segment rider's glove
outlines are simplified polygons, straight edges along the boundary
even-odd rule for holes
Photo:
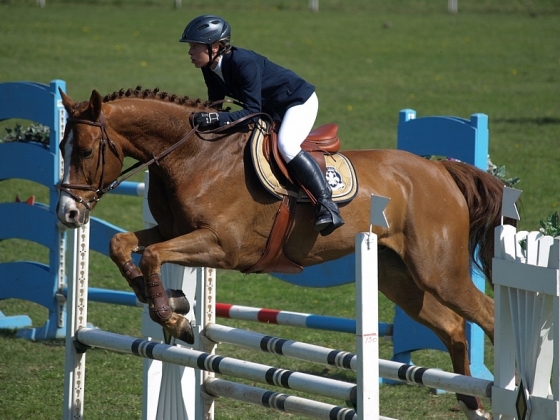
[[[194,125],[198,125],[200,129],[201,128],[205,128],[213,126],[219,124],[219,117],[218,113],[214,112],[200,112],[194,114],[193,119]]]

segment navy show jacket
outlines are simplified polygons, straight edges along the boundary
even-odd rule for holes
[[[261,55],[253,51],[240,48],[232,47],[229,53],[222,56],[221,68],[224,81],[208,67],[202,68],[204,79],[208,89],[208,98],[210,102],[221,100],[228,96],[243,103],[243,109],[232,112],[219,112],[219,125],[222,126],[252,113],[264,112],[276,119],[282,119],[285,113],[290,107],[306,102],[316,89],[309,83],[294,72],[278,65]]]

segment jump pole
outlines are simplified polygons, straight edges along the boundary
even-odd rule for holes
[[[205,335],[213,341],[235,345],[296,359],[358,372],[358,358],[356,354],[290,340],[217,324],[211,324],[206,326]],[[393,361],[379,359],[379,376],[385,378],[405,383],[416,384],[462,394],[490,398],[493,381],[476,378],[443,371],[439,369],[426,368]]]

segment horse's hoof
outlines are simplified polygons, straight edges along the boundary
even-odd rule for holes
[[[174,313],[183,314],[188,314],[190,310],[190,305],[185,295],[182,290],[171,289],[167,289],[166,292],[169,301],[169,305]]]
[[[185,342],[189,344],[194,344],[195,340],[193,328],[188,319],[182,316],[177,314],[173,314],[172,316],[163,326],[166,331],[174,337]]]
[[[469,409],[466,404],[462,401],[458,400],[458,403],[461,409],[469,420],[492,420],[493,417],[492,417],[491,413],[484,411],[486,410],[480,409]]]
[[[183,341],[189,344],[194,344],[195,341],[193,329],[191,323],[186,318],[182,317],[181,316],[182,320],[179,324],[180,324],[180,333],[178,338]]]

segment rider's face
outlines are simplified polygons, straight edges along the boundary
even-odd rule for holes
[[[191,61],[195,66],[196,68],[200,68],[206,66],[209,61],[208,49],[205,44],[197,43],[189,43],[189,49],[188,53],[190,57]]]
[[[191,61],[196,68],[201,68],[205,66],[209,63],[210,59],[208,52],[208,48],[207,45],[200,43],[189,43],[189,51],[188,51]],[[213,54],[217,53],[219,47],[217,42],[212,46]]]

